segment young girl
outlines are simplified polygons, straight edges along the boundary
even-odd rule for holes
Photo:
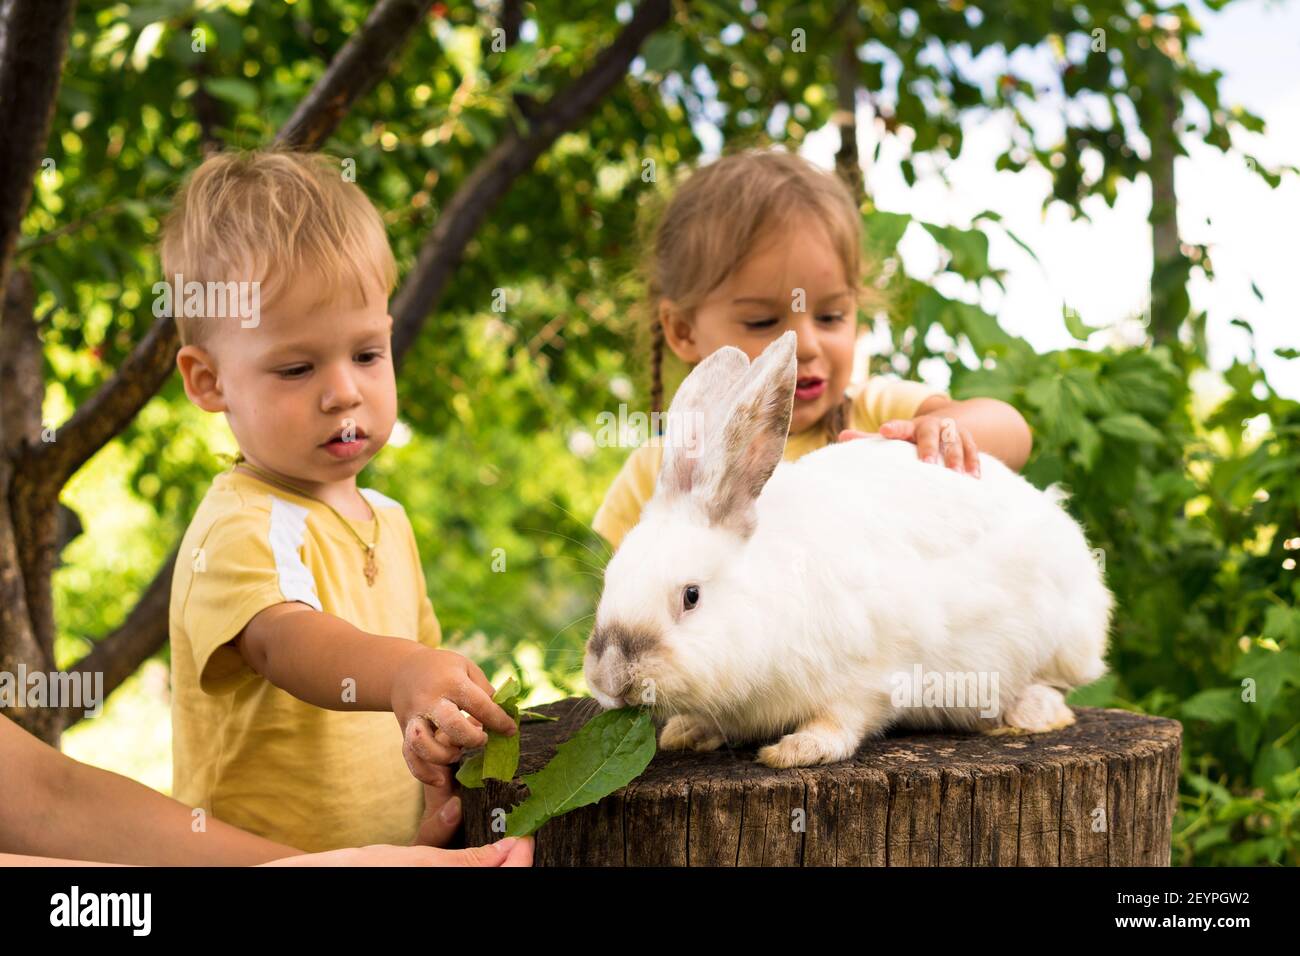
[[[753,360],[777,337],[791,328],[797,333],[798,380],[785,460],[794,460],[831,442],[877,432],[884,437],[914,442],[921,459],[979,477],[978,452],[983,450],[1019,471],[1029,456],[1032,438],[1026,422],[1012,406],[986,397],[954,402],[946,394],[921,383],[872,376],[850,388],[863,269],[859,241],[862,220],[852,196],[839,179],[795,155],[768,149],[735,153],[693,173],[676,192],[655,229],[647,272],[652,340],[653,410],[662,410],[662,353],[665,343],[678,358],[692,366],[723,345],[739,347]],[[637,522],[654,489],[663,455],[659,439],[635,450],[617,477],[594,518],[593,527],[615,547]]]

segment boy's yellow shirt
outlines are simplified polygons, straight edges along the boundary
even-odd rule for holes
[[[173,796],[252,833],[310,852],[373,844],[409,844],[423,809],[422,790],[402,757],[402,735],[392,712],[332,711],[300,701],[254,672],[230,643],[259,611],[292,600],[341,618],[367,632],[439,646],[440,629],[427,593],[413,532],[402,506],[377,492],[362,489],[380,523],[375,585],[365,583],[363,548],[335,514],[319,502],[271,487],[244,473],[230,471],[217,475],[185,534],[173,579],[169,618],[172,662]],[[374,540],[374,521],[350,522],[366,542]]]
[[[632,452],[609,489],[593,520],[592,527],[615,548],[640,519],[642,510],[653,494],[662,461],[662,445],[655,439]],[[870,376],[860,385],[849,390],[851,403],[848,428],[874,433],[887,420],[912,418],[920,405],[929,397],[946,393],[922,383],[885,376]],[[828,444],[830,438],[819,424],[800,433],[788,436],[783,460],[793,461]]]

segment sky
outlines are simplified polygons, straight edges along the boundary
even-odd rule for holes
[[[1062,321],[1062,305],[1069,305],[1088,325],[1108,327],[1090,338],[1088,347],[1102,347],[1109,341],[1140,341],[1136,322],[1148,299],[1151,255],[1150,188],[1145,178],[1122,187],[1113,209],[1099,199],[1084,205],[1092,221],[1073,220],[1059,203],[1043,211],[1049,180],[1045,171],[994,172],[994,159],[1005,145],[1009,123],[981,119],[966,126],[963,156],[948,168],[949,184],[920,162],[916,184],[908,188],[899,172],[900,144],[887,142],[877,163],[870,164],[876,132],[865,107],[859,117],[860,154],[867,158],[867,185],[879,209],[910,213],[928,221],[965,227],[982,210],[991,209],[1038,254],[1038,263],[995,229],[990,230],[992,266],[1007,269],[1006,295],[982,300],[1008,329],[1041,350],[1075,346]],[[1211,366],[1220,370],[1247,354],[1248,334],[1229,321],[1241,317],[1254,327],[1259,359],[1275,391],[1300,401],[1300,359],[1286,361],[1272,354],[1275,347],[1300,347],[1300,272],[1295,227],[1300,221],[1300,180],[1291,174],[1272,190],[1242,160],[1190,140],[1174,171],[1183,241],[1208,244],[1217,275],[1213,283],[1196,276],[1190,286],[1193,308],[1207,310]],[[1241,134],[1236,142],[1268,167],[1283,163],[1300,166],[1300,1],[1238,0],[1220,14],[1194,4],[1204,35],[1189,51],[1201,66],[1221,69],[1220,98],[1226,106],[1241,105],[1266,120],[1265,135]],[[934,244],[921,229],[911,229],[900,250],[911,274],[930,274],[937,259]],[[802,152],[819,165],[832,169],[839,133],[827,128],[810,135]],[[1017,72],[1034,72],[1034,55],[1016,61]],[[1261,302],[1251,290],[1252,281],[1264,296]]]

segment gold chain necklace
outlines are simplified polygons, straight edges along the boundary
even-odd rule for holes
[[[376,509],[368,503],[375,525],[374,542],[367,544],[350,522],[328,503],[289,484],[278,479],[252,464],[240,454],[235,457],[235,466],[245,468],[252,474],[266,483],[324,505],[339,519],[360,544],[366,553],[366,557],[363,570],[368,586],[373,586],[378,572],[378,567],[375,554],[378,543],[381,524]]]

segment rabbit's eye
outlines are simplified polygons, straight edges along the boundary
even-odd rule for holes
[[[687,611],[694,609],[698,604],[700,596],[700,588],[696,585],[688,585],[683,590],[682,596],[683,604],[683,609]]]

